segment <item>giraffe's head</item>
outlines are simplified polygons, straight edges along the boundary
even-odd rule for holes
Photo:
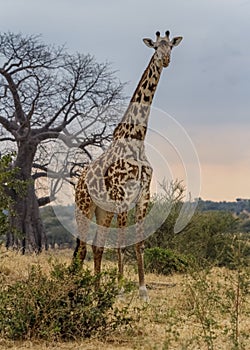
[[[161,37],[160,33],[158,30],[156,33],[156,41],[151,40],[153,39],[146,38],[142,39],[147,46],[155,49],[157,57],[162,61],[164,67],[168,67],[170,60],[171,51],[173,47],[179,45],[182,39],[182,37],[178,36],[179,37],[174,37],[171,41],[169,37],[171,32],[167,31],[165,32],[165,36]]]

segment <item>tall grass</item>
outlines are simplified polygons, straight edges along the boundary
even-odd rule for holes
[[[119,290],[115,272],[109,269],[114,266],[113,262],[104,261],[104,271],[100,291],[96,292],[94,287],[95,281],[91,268],[92,262],[86,264],[80,272],[73,275],[69,268],[72,251],[52,252],[53,256],[57,254],[57,259],[48,259],[48,254],[22,256],[13,252],[1,252],[0,263],[1,296],[0,301],[0,350],[8,348],[19,349],[31,348],[35,350],[69,349],[76,348],[80,350],[101,349],[115,350],[119,349],[172,350],[210,350],[214,349],[231,350],[248,350],[250,327],[250,315],[249,266],[242,259],[242,247],[236,246],[230,252],[230,260],[233,264],[231,268],[221,268],[211,265],[202,269],[194,264],[188,266],[184,273],[173,273],[169,275],[162,275],[148,272],[146,276],[150,299],[150,304],[144,304],[138,299],[137,288],[126,293],[121,301],[118,296]],[[125,274],[133,283],[138,279],[133,265],[126,265]],[[21,339],[23,342],[11,341],[7,339]]]

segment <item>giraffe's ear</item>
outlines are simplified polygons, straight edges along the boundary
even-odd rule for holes
[[[170,44],[171,42],[172,48],[174,46],[178,46],[181,41],[182,41],[183,37],[179,36],[178,37],[174,37],[171,41]]]
[[[154,48],[154,43],[152,39],[148,38],[144,38],[143,41],[146,45],[147,46],[151,48]]]

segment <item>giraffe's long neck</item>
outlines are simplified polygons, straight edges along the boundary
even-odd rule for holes
[[[146,133],[150,109],[156,89],[157,85],[159,81],[163,66],[162,62],[158,59],[157,59],[156,52],[151,59],[146,69],[143,74],[137,87],[131,99],[128,107],[122,119],[115,129],[113,135],[113,139],[115,140],[123,138],[129,138],[141,140],[144,140]]]

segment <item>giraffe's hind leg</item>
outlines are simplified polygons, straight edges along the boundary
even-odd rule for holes
[[[77,224],[78,232],[77,242],[73,257],[73,263],[80,261],[81,265],[85,259],[87,251],[87,239],[90,223],[90,221],[93,217],[96,206],[91,199],[80,205],[80,208],[77,204],[75,214]]]
[[[96,234],[92,244],[92,247],[94,259],[94,268],[95,274],[99,274],[101,271],[101,265],[102,257],[107,236],[111,222],[113,217],[113,213],[105,211],[105,210],[99,207],[97,207],[95,212],[96,216],[97,228]]]

